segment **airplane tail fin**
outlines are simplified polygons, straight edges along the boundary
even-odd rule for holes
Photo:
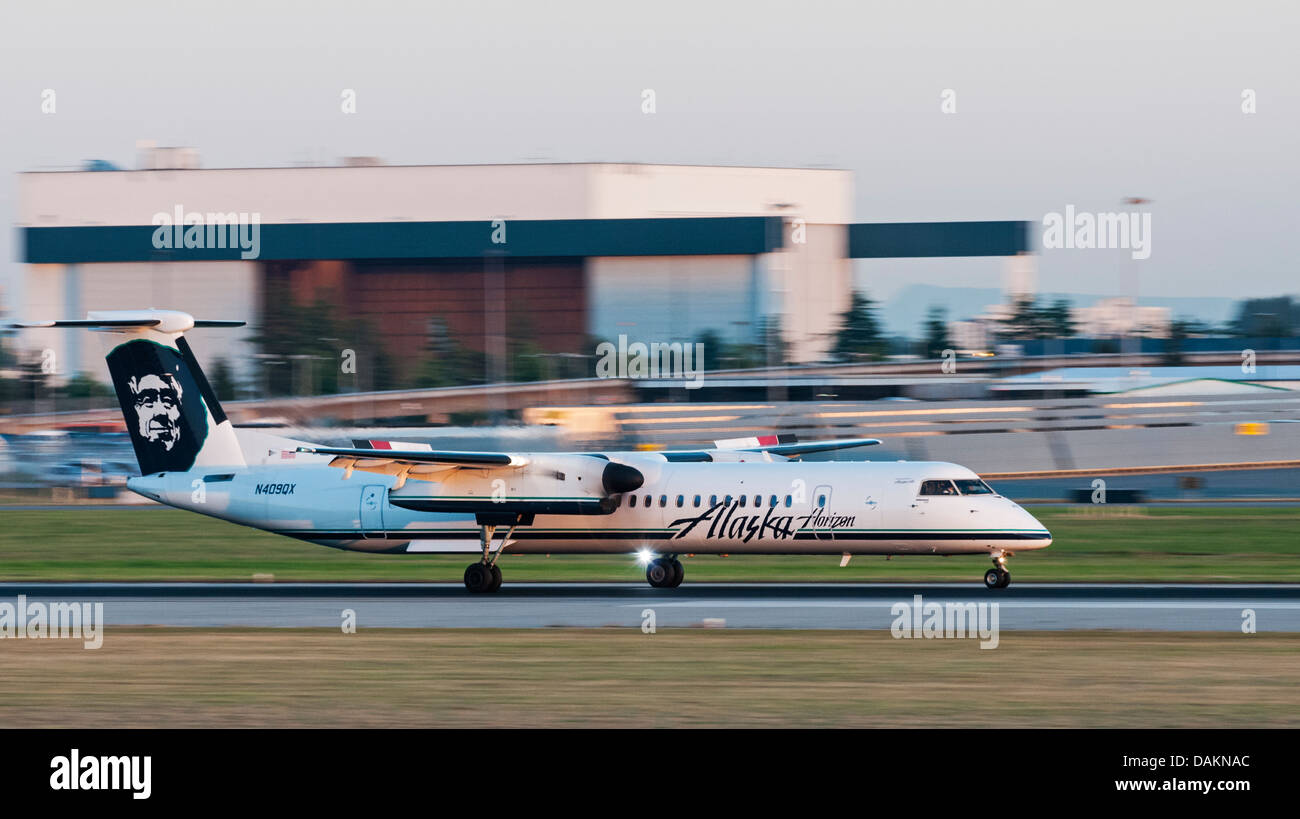
[[[187,471],[196,466],[242,466],[246,464],[233,428],[183,334],[195,327],[239,327],[243,321],[205,321],[177,311],[134,310],[130,311],[91,311],[84,320],[51,321],[21,324],[17,327],[63,327],[91,329],[105,334],[109,370],[143,476],[164,471]]]

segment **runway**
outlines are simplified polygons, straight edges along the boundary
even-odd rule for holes
[[[997,603],[999,628],[1006,630],[1130,629],[1180,631],[1241,631],[1246,610],[1252,610],[1257,631],[1300,632],[1300,585],[1130,585],[1017,583],[1006,590],[991,591],[978,584],[688,584],[673,590],[657,590],[641,584],[508,584],[494,595],[471,595],[459,584],[341,583],[192,583],[0,583],[0,604],[16,605],[21,594],[31,603],[103,603],[105,626],[150,625],[193,627],[340,627],[348,610],[355,613],[356,628],[460,628],[639,627],[651,615],[657,628],[700,627],[803,629],[889,629],[896,618],[895,604],[913,605],[918,594],[923,603]]]

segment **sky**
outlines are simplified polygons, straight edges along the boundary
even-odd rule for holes
[[[1041,219],[1048,213],[1122,211],[1125,196],[1151,199],[1151,257],[1135,261],[1128,250],[1045,250],[1039,263],[1039,289],[1049,292],[1238,298],[1300,292],[1295,242],[1300,184],[1300,4],[1293,2],[788,2],[520,3],[264,2],[251,3],[9,3],[0,8],[0,222],[15,224],[18,171],[75,168],[91,157],[133,167],[137,140],[198,147],[204,168],[334,163],[344,156],[380,156],[391,165],[546,161],[615,161],[848,168],[855,172],[857,221]],[[874,262],[859,271],[859,280],[882,298],[909,284],[998,287],[1003,273],[999,259]],[[14,230],[0,232],[0,263],[11,284],[18,267]],[[357,90],[357,114],[340,113],[343,88]],[[656,114],[641,113],[642,89],[655,89]],[[41,113],[43,90],[56,90],[56,114]],[[1242,112],[1245,89],[1254,91],[1255,113]]]

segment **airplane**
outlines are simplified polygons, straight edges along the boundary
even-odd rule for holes
[[[378,440],[354,441],[352,447],[321,446],[231,424],[184,336],[191,328],[242,327],[243,321],[197,320],[184,311],[150,310],[90,311],[85,319],[19,323],[16,328],[85,328],[105,334],[108,366],[142,474],[127,480],[128,489],[160,503],[317,544],[358,552],[476,555],[463,577],[469,592],[490,593],[501,588],[501,554],[635,554],[645,566],[646,581],[654,588],[675,588],[684,581],[680,554],[838,555],[845,566],[852,555],[987,554],[994,563],[983,578],[990,590],[1008,587],[1007,558],[1018,552],[1041,549],[1053,543],[1051,533],[1025,509],[994,491],[973,471],[952,463],[899,461],[806,462],[805,455],[880,444],[869,438],[800,442],[785,434],[716,442],[711,449],[553,453],[438,451],[427,445]]]

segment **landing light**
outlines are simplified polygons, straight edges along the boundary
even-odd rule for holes
[[[649,549],[641,549],[636,552],[636,558],[638,563],[643,566],[647,565],[654,559],[654,555]]]

